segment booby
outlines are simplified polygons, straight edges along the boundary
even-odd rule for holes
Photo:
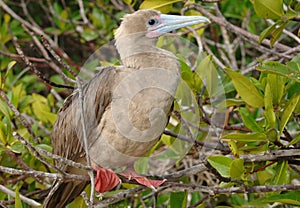
[[[145,155],[157,142],[167,124],[172,107],[176,90],[180,79],[180,67],[175,55],[165,50],[156,47],[158,37],[173,30],[191,25],[210,22],[207,18],[202,16],[180,16],[163,14],[155,10],[140,10],[130,14],[125,15],[115,34],[115,44],[122,62],[122,66],[104,67],[87,83],[83,87],[83,108],[85,116],[89,153],[92,165],[96,172],[95,189],[101,193],[111,190],[118,184],[120,180],[113,170],[124,166],[128,166],[121,174],[130,179],[136,180],[140,184],[150,187],[157,187],[165,181],[150,180],[135,173],[133,167],[133,162]],[[86,164],[86,157],[84,147],[81,121],[79,93],[75,91],[65,102],[59,112],[51,134],[53,153],[74,161],[80,163]],[[89,181],[56,181],[51,192],[47,197],[44,204],[44,208],[62,208],[74,200],[84,189]],[[67,173],[88,175],[87,171],[56,162],[57,167]]]

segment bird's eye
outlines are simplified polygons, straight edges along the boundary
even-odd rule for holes
[[[148,25],[152,26],[158,23],[158,20],[154,18],[152,18],[148,20]]]

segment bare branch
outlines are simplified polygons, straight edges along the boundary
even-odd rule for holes
[[[85,121],[84,107],[83,104],[84,100],[84,96],[82,90],[81,79],[80,81],[79,77],[76,77],[77,84],[78,86],[80,101],[80,111],[82,128],[84,144],[85,153],[86,155],[87,164],[90,168],[91,166],[91,162],[89,154],[88,140],[87,137]],[[91,170],[88,172],[90,177],[91,182],[91,186],[90,201],[93,202],[93,200],[95,189],[95,184],[93,170]]]
[[[0,171],[13,175],[26,175],[29,177],[38,178],[42,177],[48,179],[57,180],[57,179],[65,181],[77,181],[75,180],[87,181],[91,179],[88,176],[84,175],[67,174],[67,173],[64,175],[54,173],[50,173],[39,171],[31,170],[25,171],[27,170],[19,170],[17,169],[0,166]]]
[[[21,200],[28,204],[29,205],[34,206],[32,207],[36,207],[41,206],[41,204],[37,202],[32,199],[28,198],[21,194],[19,194]],[[9,189],[4,186],[0,185],[0,190],[5,193],[15,198],[16,198],[16,193],[13,191]]]
[[[37,138],[36,136],[33,131],[32,132],[31,126],[28,122],[24,117],[13,104],[10,100],[6,95],[2,89],[0,89],[0,94],[3,99],[8,105],[11,110],[12,110],[15,115],[20,121],[24,127],[25,127],[32,137],[37,144],[38,142]]]

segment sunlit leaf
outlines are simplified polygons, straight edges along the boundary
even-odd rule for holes
[[[300,94],[297,94],[291,98],[288,103],[286,107],[285,106],[281,117],[280,126],[280,131],[282,134],[282,132],[284,128],[288,122],[293,112],[299,101],[300,95]]]
[[[267,77],[267,83],[268,83],[270,88],[270,92],[272,95],[272,101],[274,105],[278,105],[280,102],[283,96],[284,92],[285,83],[287,79],[285,77],[274,74],[268,74]]]
[[[245,104],[245,101],[241,100],[243,99],[230,98],[228,99],[226,99],[226,107],[237,106]]]
[[[291,192],[283,193],[279,194],[268,197],[259,200],[261,201],[273,203],[271,202],[277,202],[285,204],[295,205],[296,206],[300,206],[300,191],[289,191]]]
[[[261,31],[260,37],[258,42],[259,42],[260,45],[264,39],[271,34],[274,29],[276,28],[277,24],[274,24],[272,25],[267,28],[262,32]]]
[[[255,11],[259,17],[267,19],[277,19],[283,16],[284,15],[283,6],[283,0],[275,0],[277,1],[271,0],[254,0],[254,7]]]
[[[213,167],[224,177],[230,177],[230,170],[231,164],[233,160],[227,157],[223,156],[209,156],[207,159],[207,160],[210,164]]]
[[[232,80],[233,83],[237,91],[244,101],[251,106],[256,107],[258,108],[263,106],[264,104],[263,96],[260,94],[254,84],[246,77],[228,68],[225,68],[226,71]]]
[[[264,101],[265,109],[264,114],[267,122],[267,126],[270,128],[274,128],[276,124],[276,116],[274,112],[273,105],[273,101],[272,103],[273,98],[273,94],[272,94],[270,85],[268,82],[265,88],[265,94]]]
[[[20,198],[20,193],[19,192],[20,186],[16,188],[15,191],[15,196],[16,194],[15,199],[15,208],[23,208],[21,199]]]
[[[244,108],[239,108],[238,110],[246,127],[250,129],[254,132],[263,132],[263,128],[259,125],[258,124],[251,114],[250,113],[248,109]]]
[[[10,118],[9,109],[8,105],[3,101],[2,100],[1,98],[0,100],[0,112],[6,116],[8,118]]]
[[[177,2],[183,2],[183,0],[144,0],[142,4],[140,5],[140,9],[153,9],[158,10],[163,12],[167,12],[171,10],[172,9],[172,5]]]
[[[274,181],[274,184],[286,184],[290,182],[288,182],[289,178],[289,174],[287,174],[288,165],[288,161],[282,161],[278,162],[276,169],[276,173]]]
[[[195,71],[195,72],[201,79],[203,83],[205,83],[206,88],[210,97],[214,97],[212,96],[215,95],[218,90],[219,87],[223,87],[219,85],[218,73],[212,61],[212,56],[210,55],[208,56],[206,56],[198,65]]]
[[[272,61],[268,62],[263,63],[257,67],[257,69],[263,72],[266,72],[275,74],[287,77],[288,78],[294,79],[295,81],[300,82],[300,72],[292,68],[278,62]]]
[[[273,46],[280,36],[285,28],[289,22],[286,22],[282,23],[279,27],[274,29],[271,34],[270,43],[270,47],[274,47]]]
[[[289,142],[289,144],[287,146],[293,145],[299,142],[300,142],[300,134],[299,134],[293,138],[291,142]]]
[[[231,140],[229,142],[228,140],[228,145],[232,153],[235,157],[239,157],[239,151],[235,141]]]
[[[245,170],[244,165],[244,160],[242,159],[236,159],[232,161],[230,168],[230,174],[231,178],[240,179],[243,175]]]
[[[233,140],[241,142],[255,142],[262,141],[267,142],[268,140],[266,134],[262,133],[251,133],[247,134],[241,133],[234,133],[226,135],[225,135],[221,138],[227,140]]]

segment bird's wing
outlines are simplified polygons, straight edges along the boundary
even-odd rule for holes
[[[53,153],[74,161],[82,163],[85,163],[85,152],[81,141],[82,135],[82,130],[79,103],[80,99],[78,90],[68,97],[68,98],[60,109],[57,120],[53,128],[51,137],[52,139]],[[117,72],[114,67],[104,67],[98,72],[93,79],[83,86],[83,91],[84,99],[83,101],[86,125],[86,129],[90,130],[99,123],[105,110],[111,101],[112,88],[115,78]],[[66,182],[60,181],[56,181],[53,185],[51,190],[44,203],[43,208],[50,208],[54,207],[58,208],[62,208],[74,200],[84,189],[88,182],[89,181],[72,181]],[[75,174],[87,174],[87,172],[76,168],[56,163],[57,167],[64,171]]]
[[[82,131],[80,111],[81,112],[79,92],[74,92],[65,102],[59,112],[57,120],[53,128],[51,138],[52,136],[53,153],[74,161],[80,160],[80,158],[85,157],[84,149],[82,143]],[[88,132],[98,125],[106,108],[110,104],[112,97],[112,89],[116,73],[115,67],[103,67],[88,83],[83,86],[83,92],[84,100],[83,100],[86,128]],[[57,166],[63,170],[65,170],[62,164]]]

